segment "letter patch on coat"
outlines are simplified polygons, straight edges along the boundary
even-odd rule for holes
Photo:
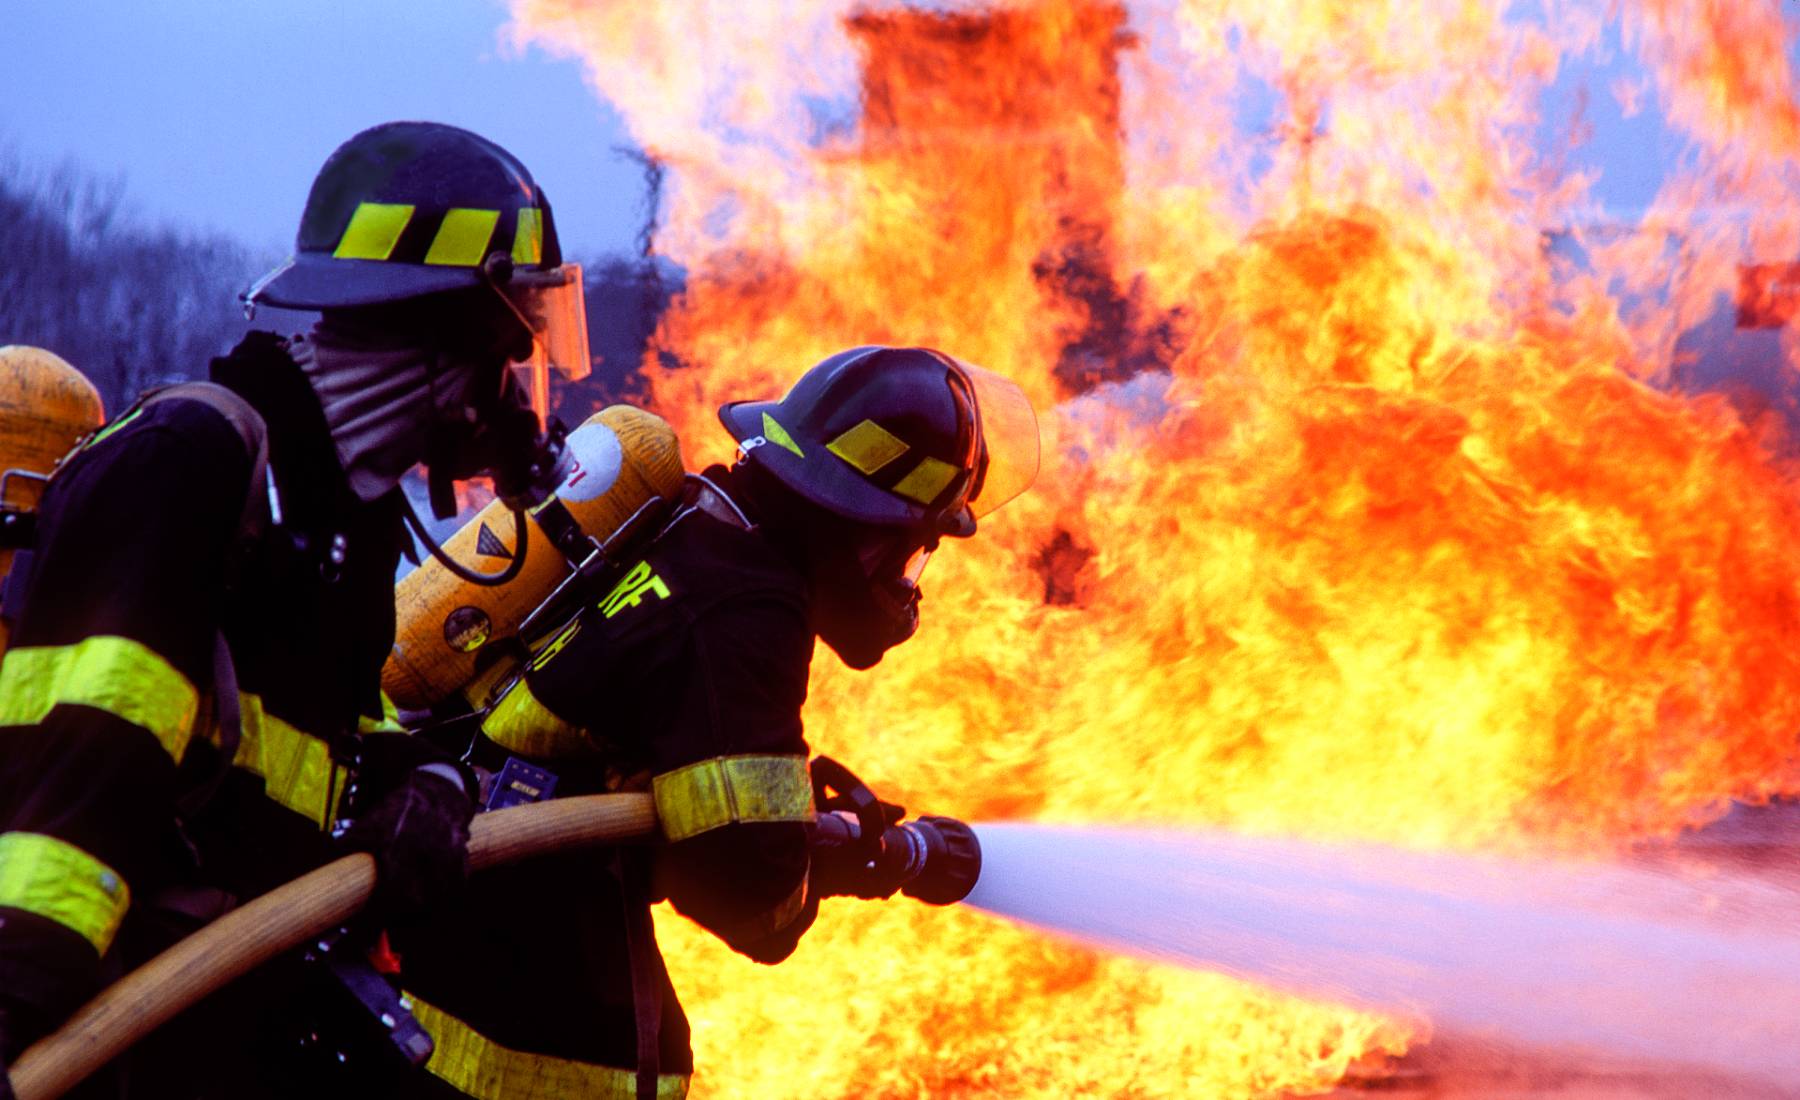
[[[642,561],[633,567],[605,599],[598,606],[606,619],[611,619],[623,609],[639,606],[647,594],[653,593],[660,599],[667,599],[670,595],[670,590],[660,576],[654,573],[646,561]]]

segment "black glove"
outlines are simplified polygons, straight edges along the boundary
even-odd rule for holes
[[[862,855],[846,848],[814,853],[809,880],[809,888],[813,897],[850,896],[868,899],[882,899],[890,897],[899,890],[899,883],[880,871]]]
[[[437,771],[443,764],[412,769],[365,812],[358,815],[342,839],[348,850],[369,852],[377,862],[377,879],[368,910],[380,923],[403,922],[422,916],[429,909],[458,899],[466,888],[468,827],[475,811],[475,802],[462,784]]]
[[[834,822],[821,819],[816,823],[809,875],[809,892],[813,897],[850,896],[872,900],[889,898],[900,889],[899,867],[894,866],[892,860],[883,858],[882,845],[867,838],[848,844],[834,842]],[[901,821],[905,815],[904,807],[875,799],[874,805],[884,832]]]

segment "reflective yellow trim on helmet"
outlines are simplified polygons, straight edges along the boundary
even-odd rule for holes
[[[77,846],[47,835],[24,832],[0,833],[0,904],[34,913],[68,927],[89,942],[102,956],[107,950],[130,904],[129,887],[115,871]]]
[[[558,1100],[565,1097],[582,1097],[597,1100],[636,1100],[636,1075],[634,1071],[514,1050],[488,1039],[461,1020],[407,992],[415,1019],[433,1038],[433,1052],[425,1068],[430,1073],[477,1100]],[[686,1075],[658,1074],[656,1085],[657,1100],[683,1100],[689,1089]]]
[[[481,264],[487,254],[488,246],[500,216],[500,211],[466,208],[452,208],[446,212],[423,262],[428,265],[473,267]]]
[[[894,492],[923,505],[929,505],[955,478],[959,471],[955,465],[927,456],[909,473],[892,487]]]
[[[342,799],[347,784],[340,765],[332,760],[328,742],[266,712],[260,696],[240,693],[241,737],[233,764],[263,779],[265,796],[324,828],[335,816],[336,807],[329,802]]]
[[[828,443],[828,449],[865,475],[871,475],[904,454],[911,448],[872,420],[866,419]]]
[[[766,410],[762,415],[763,435],[767,440],[788,450],[797,456],[804,458],[804,453],[785,428],[776,421]]]
[[[385,261],[390,257],[401,235],[409,223],[415,209],[413,205],[364,202],[359,204],[333,254],[335,258]]]
[[[518,210],[511,258],[515,264],[538,264],[542,262],[543,239],[543,222],[541,208],[525,207]]]
[[[559,718],[535,697],[527,680],[521,677],[502,697],[482,722],[482,732],[492,741],[511,752],[526,756],[562,758],[593,753],[595,746],[580,728]]]
[[[102,710],[151,733],[175,761],[180,762],[191,736],[198,709],[198,693],[191,682],[156,652],[139,642],[119,636],[98,635],[68,646],[33,646],[9,650],[0,666],[0,726],[38,724],[58,705],[82,705]]]
[[[740,755],[711,758],[659,775],[653,778],[653,797],[664,836],[675,842],[737,822],[807,822],[813,819],[812,790],[805,756]]]

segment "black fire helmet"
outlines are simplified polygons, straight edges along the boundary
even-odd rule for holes
[[[977,519],[1024,491],[1036,476],[1039,458],[1038,424],[1029,401],[1017,385],[1000,376],[933,349],[861,346],[834,354],[810,369],[779,402],[740,402],[723,405],[718,414],[749,460],[759,464],[800,496],[839,516],[870,525],[925,528],[936,534],[964,537],[974,534]]]
[[[334,151],[315,178],[302,216],[294,255],[259,280],[242,296],[248,304],[300,309],[329,309],[373,305],[493,282],[505,284],[514,270],[546,272],[561,265],[560,249],[548,201],[525,167],[503,148],[471,132],[447,124],[405,121],[382,124],[357,134]]]

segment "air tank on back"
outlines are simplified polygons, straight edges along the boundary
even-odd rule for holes
[[[486,587],[465,583],[433,559],[427,559],[398,584],[396,642],[382,673],[382,688],[401,709],[425,710],[465,687],[487,666],[485,651],[514,637],[526,618],[573,570],[530,512],[527,557],[517,577],[502,586]],[[629,405],[614,405],[595,414],[568,436],[574,467],[553,497],[585,535],[603,542],[655,498],[674,498],[684,477],[676,434],[662,418]],[[444,550],[455,560],[492,573],[509,564],[518,539],[509,511],[498,500],[491,502],[444,543]]]
[[[0,577],[10,571],[15,551],[29,542],[32,516],[51,471],[82,437],[104,423],[103,403],[95,387],[72,365],[50,351],[23,345],[0,346]],[[0,621],[0,652],[4,651],[10,631],[6,623]]]

